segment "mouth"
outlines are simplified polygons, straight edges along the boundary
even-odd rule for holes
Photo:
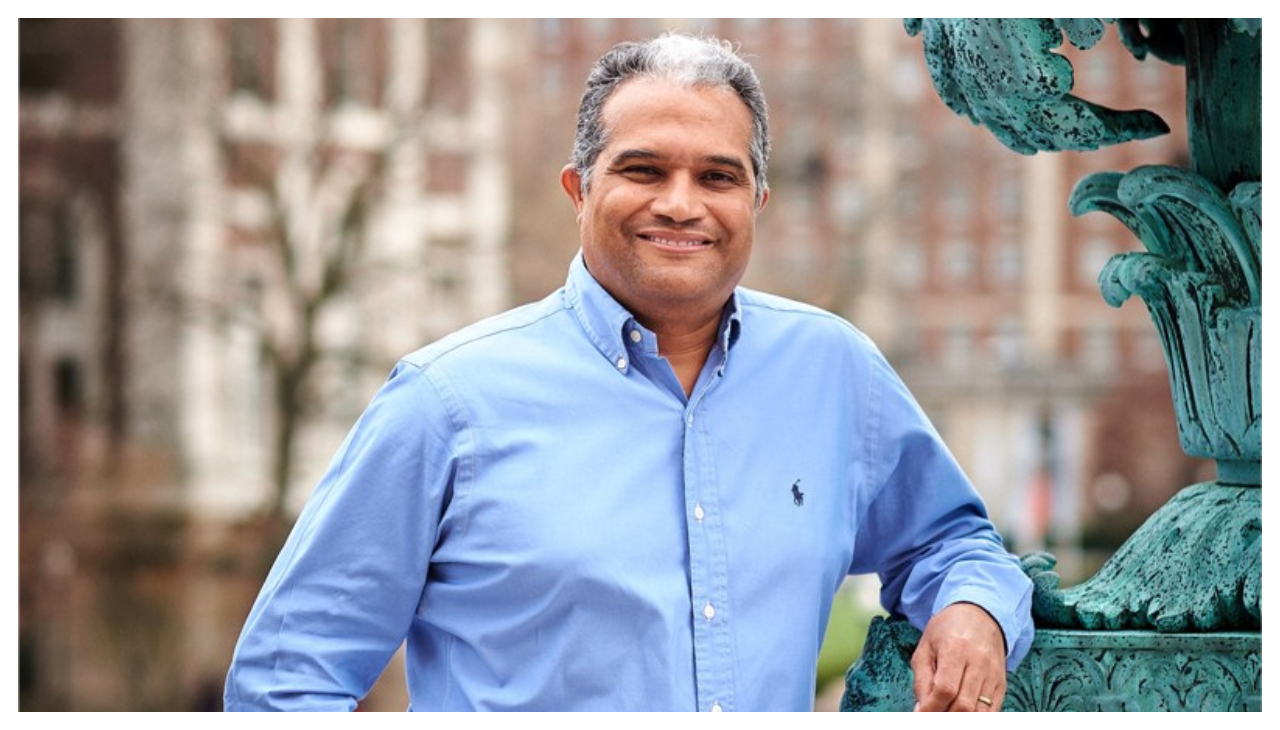
[[[684,233],[663,232],[639,233],[638,238],[662,248],[688,250],[693,250],[712,246],[712,240],[700,235]]]

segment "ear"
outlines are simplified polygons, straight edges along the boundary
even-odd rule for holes
[[[761,196],[760,202],[757,208],[757,213],[762,210],[768,202],[770,195],[770,189],[766,187]]]
[[[560,177],[560,182],[562,187],[573,203],[576,213],[581,214],[584,202],[581,187],[581,177],[577,170],[571,165],[566,165],[562,170]]]

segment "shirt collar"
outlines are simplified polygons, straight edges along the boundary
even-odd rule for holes
[[[571,263],[565,290],[566,302],[597,349],[616,367],[624,372],[627,368],[626,332],[641,327],[632,314],[613,298],[588,271],[581,250]],[[726,355],[739,338],[743,313],[736,288],[722,315],[718,340]]]

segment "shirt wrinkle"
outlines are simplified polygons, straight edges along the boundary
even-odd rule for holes
[[[445,374],[439,370],[431,371],[423,369],[417,372],[438,395],[460,444],[457,462],[457,478],[447,486],[445,492],[446,500],[441,506],[440,514],[452,507],[461,515],[460,533],[465,534],[470,524],[470,513],[467,508],[469,491],[472,484],[476,458],[475,440],[471,432],[470,421],[467,417],[465,402],[450,385]]]

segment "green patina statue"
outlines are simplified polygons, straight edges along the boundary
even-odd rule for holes
[[[1081,50],[1093,46],[1112,23],[1137,59],[1148,55],[1186,66],[1188,131],[1192,169],[1150,165],[1127,173],[1103,172],[1085,177],[1069,200],[1072,213],[1104,212],[1115,216],[1139,238],[1147,252],[1116,255],[1098,278],[1105,301],[1116,307],[1135,294],[1146,303],[1161,339],[1169,369],[1182,448],[1190,455],[1217,460],[1217,480],[1186,487],[1146,522],[1091,579],[1063,590],[1049,553],[1024,555],[1023,565],[1036,587],[1032,606],[1038,635],[1030,655],[1010,678],[1005,710],[1259,710],[1261,687],[1261,19],[907,19],[906,30],[923,37],[926,57],[936,90],[951,109],[990,129],[1003,144],[1018,152],[1085,150],[1166,133],[1166,124],[1150,111],[1114,111],[1072,96],[1073,76],[1069,61],[1052,51],[1066,39]],[[842,710],[907,710],[913,706],[909,659],[920,634],[902,621],[876,619],[861,659],[850,670]]]

